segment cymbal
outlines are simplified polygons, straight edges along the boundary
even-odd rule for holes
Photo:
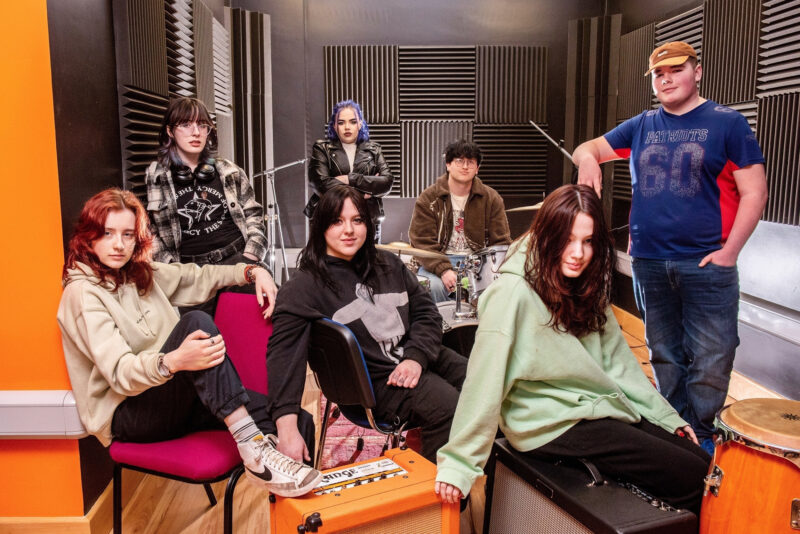
[[[375,245],[377,249],[385,250],[394,254],[405,254],[422,258],[435,259],[448,259],[447,255],[440,253],[426,250],[412,247],[408,244],[403,242],[392,242],[388,244],[377,244]]]
[[[523,206],[504,210],[507,212],[534,211],[540,209],[543,203],[543,202],[536,203],[538,204],[527,206]]]

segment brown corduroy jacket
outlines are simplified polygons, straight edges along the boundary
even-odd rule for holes
[[[453,218],[447,172],[437,178],[435,183],[423,191],[416,201],[409,229],[410,244],[414,247],[442,253],[446,250],[453,228]],[[503,201],[499,194],[492,188],[483,184],[477,176],[473,180],[471,191],[465,208],[464,233],[470,248],[474,251],[493,245],[505,245],[511,243],[510,232]],[[449,261],[441,259],[431,259],[415,258],[425,269],[439,276],[452,267]]]

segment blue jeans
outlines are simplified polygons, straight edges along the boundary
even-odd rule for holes
[[[417,274],[426,278],[429,280],[431,297],[435,303],[444,302],[450,300],[455,300],[455,292],[451,292],[446,289],[440,277],[428,271],[420,264]],[[447,255],[455,271],[457,272],[457,266],[466,259],[466,255]],[[453,295],[452,299],[450,297],[451,293]]]
[[[703,268],[697,267],[701,258],[686,260],[651,260],[634,258],[632,264],[633,283],[636,302],[645,324],[645,333],[658,390],[692,427],[701,441],[713,434],[713,423],[716,412],[723,407],[726,397],[736,349],[739,343],[738,332],[739,281],[737,267],[724,267],[709,263]]]

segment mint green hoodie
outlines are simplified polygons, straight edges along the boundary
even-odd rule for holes
[[[642,417],[672,433],[687,424],[649,382],[623,336],[611,308],[606,310],[607,320],[603,333],[592,333],[580,338],[547,327],[551,315],[542,301],[524,279],[524,264],[528,238],[511,245],[507,260],[500,269],[501,274],[479,299],[479,324],[450,434],[449,442],[439,450],[437,480],[456,486],[466,496],[488,459],[498,424],[512,446],[522,452],[535,449],[555,439],[581,420],[611,418],[630,423],[639,422]]]

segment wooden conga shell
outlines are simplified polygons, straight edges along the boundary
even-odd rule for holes
[[[795,534],[800,532],[800,516],[793,516],[793,500],[800,500],[800,466],[794,462],[800,461],[800,402],[780,399],[752,399],[736,403],[722,410],[718,417],[718,427],[727,440],[719,438],[709,476],[714,475],[715,467],[723,473],[715,495],[708,489],[703,500],[700,522],[700,534],[768,533],[773,534]],[[791,525],[793,520],[798,522],[796,526]]]

